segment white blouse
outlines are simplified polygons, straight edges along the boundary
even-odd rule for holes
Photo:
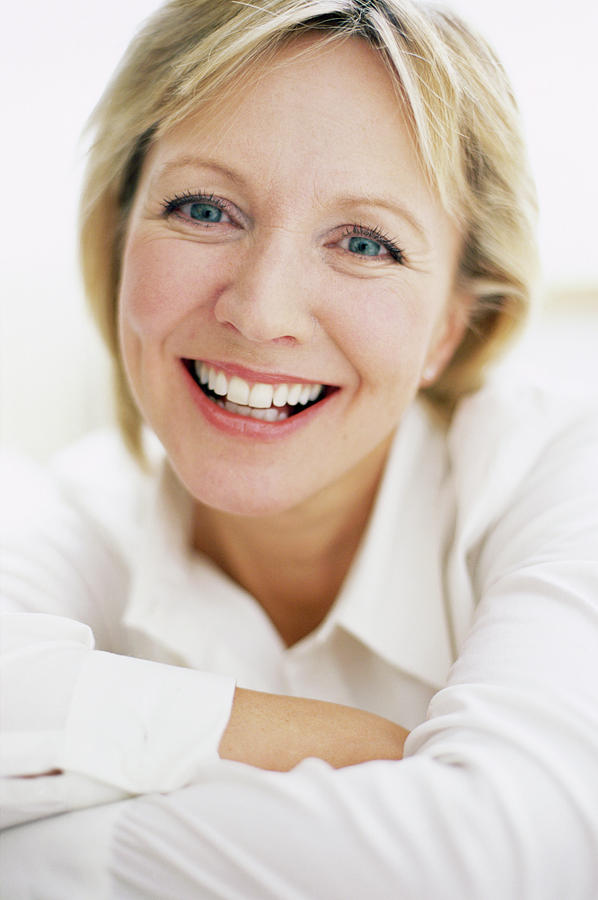
[[[462,403],[448,429],[419,401],[399,427],[366,534],[337,600],[319,629],[287,649],[259,604],[189,547],[191,502],[158,453],[151,473],[141,473],[112,433],[92,437],[64,452],[46,472],[14,458],[3,466],[3,642],[1,767],[3,824],[30,823],[5,831],[0,846],[3,877],[11,897],[308,898],[494,898],[590,900],[598,895],[598,414],[532,387],[492,385]],[[402,762],[378,761],[336,771],[320,760],[306,760],[289,773],[273,773],[218,759],[217,748],[228,719],[235,682],[243,687],[347,703],[386,716],[411,730]],[[62,775],[21,778],[55,769]],[[83,807],[57,818],[33,819]]]

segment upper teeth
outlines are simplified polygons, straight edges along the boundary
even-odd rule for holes
[[[240,405],[263,409],[273,406],[277,407],[292,406],[299,404],[304,405],[318,398],[323,389],[323,384],[280,383],[275,385],[258,382],[250,383],[236,375],[228,377],[224,372],[197,360],[194,364],[196,375],[201,384],[207,385],[213,392],[220,396],[225,397],[231,402]]]

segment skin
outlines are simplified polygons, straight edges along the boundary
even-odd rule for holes
[[[195,501],[194,544],[255,597],[289,646],[314,629],[332,605],[361,538],[395,428],[422,384],[430,382],[445,365],[462,336],[468,298],[454,286],[461,236],[421,174],[404,116],[384,66],[373,50],[356,38],[325,48],[310,36],[281,51],[276,64],[243,82],[230,102],[186,120],[155,142],[144,164],[125,242],[119,310],[122,353],[131,386],[143,415],[163,442],[173,467]],[[401,758],[405,730],[365,713],[308,701],[238,690],[220,754],[270,768],[287,768],[308,754],[342,765],[371,758]],[[193,400],[181,359],[208,360],[266,376],[335,386],[334,395],[305,415],[305,423],[277,439],[229,433],[212,425]],[[188,193],[218,200],[207,211],[213,222],[193,220],[189,202],[173,209],[172,201]],[[383,244],[373,232],[382,231],[403,254],[400,263]],[[351,241],[357,225],[367,243]],[[348,730],[359,739],[347,742]]]

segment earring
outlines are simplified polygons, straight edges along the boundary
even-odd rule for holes
[[[425,387],[429,386],[434,380],[437,374],[438,368],[437,364],[433,363],[429,363],[424,369],[422,373],[421,383]]]

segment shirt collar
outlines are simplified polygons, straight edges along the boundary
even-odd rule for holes
[[[301,653],[315,643],[323,643],[337,626],[346,630],[388,663],[437,689],[443,685],[454,656],[445,606],[442,569],[452,508],[445,474],[447,466],[443,432],[423,403],[417,403],[406,413],[394,439],[366,533],[337,600],[321,626],[291,651]],[[189,603],[190,583],[197,574],[198,560],[189,547],[192,512],[192,501],[164,460],[136,562],[124,622],[167,645],[185,664],[193,664],[201,637],[202,602],[196,594],[195,614]],[[206,586],[215,591],[226,576],[211,570]],[[198,628],[184,619],[196,614]],[[214,570],[206,559],[205,567]]]
[[[371,517],[359,550],[336,603],[322,626],[321,638],[336,626],[343,627],[388,663],[436,689],[442,687],[455,656],[446,605],[443,578],[444,559],[453,528],[454,505],[448,470],[443,427],[426,404],[418,401],[404,417],[394,439]]]

